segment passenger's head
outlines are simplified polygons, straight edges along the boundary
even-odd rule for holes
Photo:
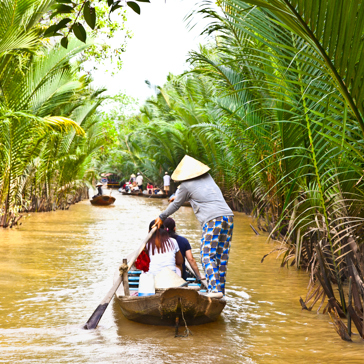
[[[163,223],[165,230],[167,230],[168,234],[171,236],[175,231],[176,224],[175,223],[174,219],[170,218],[165,219]]]
[[[155,220],[152,220],[149,225],[149,233],[151,231],[153,226],[154,226],[155,222]],[[160,229],[164,229],[164,224],[162,224]]]
[[[166,231],[163,224],[161,228],[156,230],[153,234],[149,241],[148,240],[147,247],[148,251],[152,250],[152,255],[154,255],[156,248],[158,253],[164,253],[167,251],[172,249],[171,241],[169,239],[169,235],[167,229]],[[152,220],[149,225],[149,233],[151,230],[155,223],[155,220]]]

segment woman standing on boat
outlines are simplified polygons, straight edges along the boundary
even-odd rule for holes
[[[172,179],[178,182],[182,182],[174,200],[165,211],[161,213],[155,221],[155,225],[159,228],[163,223],[164,220],[178,210],[184,202],[189,201],[197,218],[201,224],[203,232],[201,242],[201,260],[207,280],[209,292],[207,296],[221,298],[225,292],[225,285],[227,265],[233,228],[233,213],[225,201],[221,191],[208,172],[210,168],[202,163],[191,157],[186,154],[172,175]]]

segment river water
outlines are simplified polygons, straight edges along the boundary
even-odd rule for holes
[[[215,323],[190,327],[193,335],[186,338],[174,338],[174,328],[149,326],[126,320],[115,303],[110,304],[97,330],[87,331],[81,328],[112,285],[113,273],[124,256],[138,246],[146,235],[149,222],[165,208],[167,201],[118,195],[114,206],[96,207],[85,201],[71,207],[69,211],[33,214],[25,219],[18,229],[0,230],[0,363],[249,363],[341,363],[362,363],[364,344],[356,335],[353,343],[343,342],[336,333],[327,315],[300,310],[299,295],[305,295],[308,278],[306,273],[281,267],[273,254],[260,264],[261,257],[273,248],[272,243],[267,243],[266,236],[255,236],[249,226],[251,218],[237,212],[227,278],[227,305],[220,319]],[[174,215],[179,233],[189,239],[197,261],[201,230],[191,208],[183,207]]]

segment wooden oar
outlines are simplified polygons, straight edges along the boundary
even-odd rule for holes
[[[122,281],[122,277],[120,274],[118,278],[115,282],[105,297],[100,303],[87,322],[83,327],[85,329],[95,329],[108,306],[115,293],[120,285]],[[149,233],[137,250],[132,253],[128,255],[127,260],[128,258],[128,271],[145,247],[146,243],[149,241],[153,234],[157,229],[155,226]]]
[[[197,272],[194,271],[194,270],[189,263],[187,259],[185,261],[185,265],[188,270],[195,276],[196,279],[198,275],[197,276]],[[201,280],[201,283],[207,290],[208,288],[207,284],[206,279],[205,280]]]

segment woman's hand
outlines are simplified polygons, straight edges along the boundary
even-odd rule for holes
[[[155,219],[155,223],[152,228],[157,227],[158,229],[162,226],[163,222],[160,218],[161,217],[159,217]]]

